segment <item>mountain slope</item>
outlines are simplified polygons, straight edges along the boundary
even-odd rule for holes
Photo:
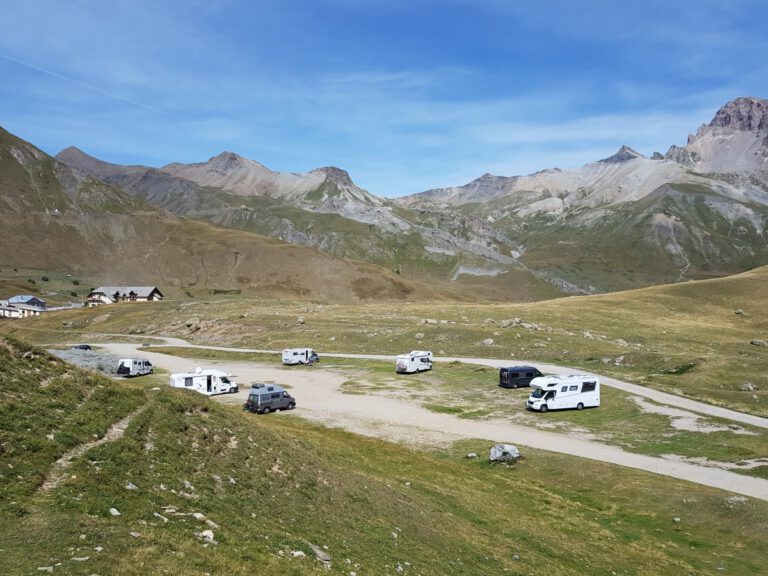
[[[703,126],[684,148],[672,147],[663,159],[658,154],[649,160],[625,145],[611,157],[571,170],[554,169],[511,178],[486,175],[464,186],[429,191],[397,200],[399,205],[432,213],[454,211],[484,215],[521,248],[521,261],[534,271],[577,291],[601,291],[734,273],[768,262],[768,178],[765,171],[768,155],[768,100],[742,98],[724,105],[709,125]]]
[[[231,228],[258,233],[309,246],[343,257],[364,260],[396,271],[406,278],[453,283],[481,295],[504,299],[529,300],[565,293],[591,293],[729,274],[768,262],[768,127],[766,99],[740,98],[723,106],[708,125],[701,127],[684,148],[671,147],[665,156],[655,153],[650,159],[624,145],[614,155],[573,170],[550,169],[524,176],[505,177],[487,174],[466,185],[432,190],[391,201],[376,197],[355,186],[347,173],[337,168],[321,168],[305,174],[278,173],[228,151],[200,164],[170,164],[160,169],[109,165],[68,148],[58,156],[70,166],[122,188],[131,194],[174,213]]]
[[[304,175],[274,173],[262,165],[230,153],[224,153],[205,163],[188,165],[174,164],[159,170],[146,167],[120,166],[100,161],[74,148],[67,148],[56,157],[78,171],[101,178],[131,194],[176,214],[226,227],[275,237],[290,243],[311,246],[340,257],[362,260],[394,270],[403,277],[418,281],[449,282],[480,297],[501,299],[530,300],[557,296],[559,291],[536,277],[518,263],[515,244],[475,215],[421,216],[418,212],[391,206],[391,202],[373,196],[354,185],[347,173],[336,168],[321,168]]]
[[[367,264],[334,258],[321,252],[248,233],[224,229],[174,216],[118,189],[68,167],[5,131],[0,131],[0,215],[4,216],[4,225],[0,230],[4,264],[38,269],[68,269],[79,274],[102,278],[105,283],[143,283],[212,289],[251,289],[267,295],[326,301],[436,297],[436,291],[404,280],[390,271]]]

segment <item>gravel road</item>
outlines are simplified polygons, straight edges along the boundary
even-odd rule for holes
[[[349,377],[341,371],[317,365],[310,367],[301,366],[288,369],[251,362],[219,362],[201,359],[187,359],[152,352],[150,347],[122,343],[98,345],[116,357],[146,357],[156,365],[172,372],[192,371],[195,366],[218,367],[233,374],[242,386],[240,393],[214,397],[224,403],[241,404],[247,395],[249,382],[273,382],[289,387],[299,402],[294,413],[309,420],[361,434],[409,444],[447,445],[458,439],[487,439],[492,442],[503,442],[586,458],[642,470],[692,482],[768,501],[768,480],[738,474],[723,469],[631,453],[596,441],[516,425],[500,420],[472,421],[430,411],[413,402],[400,399],[371,395],[342,394],[341,386]],[[601,376],[603,383],[665,404],[768,429],[768,419],[727,410]],[[493,359],[462,358],[441,358],[437,361],[458,361],[498,367],[509,362]],[[324,354],[323,358],[360,358],[394,360],[394,356]],[[554,373],[573,372],[573,369],[537,363],[543,371]],[[245,352],[278,352],[274,351],[200,346],[204,348]],[[195,347],[179,339],[167,339],[165,343],[172,346]]]

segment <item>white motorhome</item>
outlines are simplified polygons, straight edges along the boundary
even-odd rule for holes
[[[198,367],[194,372],[171,374],[170,379],[170,383],[171,387],[190,389],[205,395],[209,395],[231,393],[237,393],[239,389],[238,386],[228,373],[215,369],[202,369]]]
[[[129,359],[120,359],[116,372],[119,375],[125,377],[132,377],[149,374],[153,373],[153,367],[150,361],[142,358],[136,359],[133,358]]]
[[[282,350],[282,361],[283,365],[312,364],[319,361],[320,359],[316,351],[310,348],[293,348],[289,349]]]
[[[600,405],[600,386],[599,379],[595,376],[580,374],[552,376],[537,377],[530,382],[530,386],[533,390],[526,404],[527,409],[545,412],[549,410],[574,408],[580,410],[586,407],[596,407]]]
[[[396,373],[413,373],[422,371],[431,370],[433,366],[432,363],[433,357],[431,351],[411,351],[410,353],[396,356]]]

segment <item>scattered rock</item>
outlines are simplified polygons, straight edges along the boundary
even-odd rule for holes
[[[116,517],[121,515],[121,513],[115,508],[113,507],[109,509],[109,511],[110,515]]]
[[[735,313],[737,315],[746,316],[746,314],[743,310],[739,308],[740,309],[735,310],[734,314]]]
[[[678,517],[674,517],[673,520],[674,523],[680,523],[681,521],[682,520]]]
[[[750,382],[745,382],[747,383],[740,384],[738,388],[742,391],[747,392],[752,392],[757,390],[757,387],[755,386]]]
[[[488,338],[482,341],[483,345],[487,346],[491,346],[494,344],[494,340],[492,338]]]
[[[491,325],[496,324],[496,321],[491,318],[486,318],[483,322],[484,325]]]
[[[214,544],[216,543],[213,531],[211,530],[203,530],[199,535],[202,540],[206,543]]]
[[[492,462],[514,462],[521,458],[520,452],[515,446],[508,444],[499,444],[494,446],[490,449],[489,460]]]
[[[52,566],[41,566],[43,567],[38,567],[37,570],[43,572],[48,572],[52,573],[54,569],[54,567]]]
[[[195,317],[196,318],[191,318],[186,321],[185,324],[186,328],[191,328],[198,325],[200,321],[199,319]]]
[[[160,519],[165,523],[169,522],[168,518],[156,512],[155,511],[154,516]]]
[[[419,341],[423,340],[423,339],[425,335],[422,333],[416,333],[414,337],[415,339]]]
[[[137,538],[141,537],[141,533],[134,531],[130,532],[130,534],[132,537]]]
[[[305,319],[303,316],[299,316],[297,319],[297,324],[302,325],[306,324],[305,323]]]
[[[304,558],[306,555],[303,551],[299,550],[293,550],[291,553],[291,555],[295,558]]]
[[[753,345],[758,346],[768,346],[768,341],[763,340],[759,339],[754,339],[749,342]]]
[[[620,346],[627,347],[629,346],[628,342],[623,339],[616,339],[614,342],[618,345]]]
[[[329,338],[329,341],[334,342],[332,341],[336,341],[336,337],[334,336],[333,336]]]
[[[331,569],[331,558],[329,554],[324,550],[319,547],[314,545],[310,543],[309,545],[314,553],[317,560],[323,563],[326,569]]]
[[[474,459],[478,458],[478,454],[474,452],[471,452],[466,455],[466,458],[470,459]]]
[[[136,485],[131,482],[127,482],[125,485],[125,489],[130,490],[136,490],[138,489]]]
[[[594,339],[594,337],[591,333],[591,332],[585,330],[585,331],[582,332],[583,337],[590,339]]]

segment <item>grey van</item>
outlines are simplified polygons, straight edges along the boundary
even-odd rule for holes
[[[247,401],[243,404],[243,410],[259,414],[267,414],[273,411],[280,410],[291,410],[295,408],[296,404],[295,400],[282,386],[274,384],[269,384],[257,383],[252,385]]]
[[[499,374],[499,386],[505,388],[516,388],[525,386],[529,386],[532,379],[543,375],[537,368],[530,366],[515,366],[511,367],[501,368]]]

